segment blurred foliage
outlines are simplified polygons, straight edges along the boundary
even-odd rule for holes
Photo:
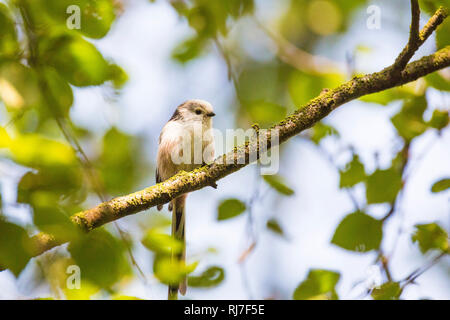
[[[401,175],[398,171],[393,168],[383,170],[377,170],[369,176],[366,182],[366,196],[368,204],[380,203],[389,202],[393,202],[396,198],[396,197],[402,186],[402,180]]]
[[[266,224],[267,228],[276,234],[283,236],[284,236],[284,232],[283,229],[280,224],[276,219],[272,218],[273,219],[269,219]]]
[[[180,253],[183,247],[182,243],[178,240],[164,233],[160,230],[155,228],[148,230],[145,236],[142,240],[142,244],[148,249],[158,254],[168,255]]]
[[[0,35],[0,59],[13,58],[18,55],[19,51],[19,43],[17,39],[17,34],[15,26],[15,23],[9,10],[3,3],[0,3],[0,29],[2,32]]]
[[[379,249],[382,238],[382,221],[376,219],[362,212],[358,212],[352,213],[346,216],[339,224],[331,241],[331,243],[348,250],[359,252],[366,252]]]
[[[430,127],[440,130],[444,129],[449,123],[449,111],[435,109],[433,112],[432,116],[428,124],[429,124]]]
[[[25,229],[17,225],[4,221],[0,218],[0,260],[3,266],[9,269],[17,277],[27,264],[31,256],[32,244]]]
[[[335,288],[340,278],[340,274],[333,271],[314,269],[309,271],[307,277],[295,290],[293,295],[293,299],[298,300],[337,300],[338,298]]]
[[[424,133],[427,129],[427,125],[423,119],[423,115],[427,107],[427,101],[424,95],[418,97],[410,98],[406,99],[400,112],[393,116],[391,120],[393,125],[397,130],[400,136],[404,138],[408,142],[414,138]]]
[[[279,175],[264,175],[263,177],[264,181],[268,184],[279,193],[283,195],[290,196],[294,194],[294,190],[293,190],[285,184],[284,179]]]
[[[135,136],[131,136],[124,133],[113,127],[103,136],[103,144],[101,154],[97,161],[100,165],[100,174],[105,190],[112,195],[119,195],[132,192],[135,186],[146,170],[142,157],[143,154],[140,142]]]
[[[350,188],[366,179],[366,174],[365,169],[363,164],[359,159],[358,155],[354,154],[352,160],[346,166],[344,170],[340,172],[340,183],[339,188]]]
[[[290,5],[284,16],[280,17],[281,30],[284,36],[299,47],[312,46],[320,37],[345,32],[350,24],[353,16],[357,10],[368,2],[365,0],[343,0],[333,1],[315,0],[311,1],[307,0],[291,0]]]
[[[83,21],[80,25],[79,32],[85,36],[91,38],[99,39],[104,37],[108,32],[116,17],[116,6],[115,1],[105,0],[98,0],[94,1],[84,0],[61,0],[57,1],[35,0],[27,0],[25,1],[31,10],[34,23],[38,24],[40,28],[60,28],[65,25],[68,19],[75,10],[69,10],[72,6],[77,6],[80,10]]]
[[[450,91],[450,81],[442,76],[439,72],[435,72],[425,76],[425,79],[428,85],[436,89],[444,91]]]
[[[72,261],[61,260],[60,269],[69,262],[76,264],[83,270],[84,291],[69,290],[64,292],[66,298],[88,298],[102,288],[109,290],[131,272],[125,252],[125,244],[114,235],[101,229],[87,235],[82,234],[69,219],[70,215],[85,208],[85,200],[96,184],[104,185],[103,192],[117,195],[132,191],[143,177],[137,172],[146,168],[141,165],[141,141],[122,132],[116,128],[111,128],[103,137],[102,153],[93,162],[93,166],[99,168],[100,182],[94,182],[81,161],[79,151],[75,151],[74,142],[78,143],[76,135],[81,133],[82,138],[91,137],[91,131],[74,126],[69,116],[74,100],[73,86],[110,85],[119,90],[126,82],[127,76],[123,69],[104,56],[88,38],[99,39],[106,36],[121,10],[119,2],[112,0],[67,0],[55,1],[33,0],[16,0],[0,4],[0,100],[13,119],[6,127],[0,127],[0,155],[29,169],[18,182],[17,202],[29,205],[33,213],[33,228],[51,234],[59,241],[70,241],[69,251]],[[34,249],[30,243],[28,231],[18,225],[1,220],[0,227],[0,262],[18,276],[28,262]],[[68,18],[73,23],[77,10],[78,5],[82,18],[81,29],[69,28]],[[59,284],[64,289],[67,273],[53,270],[55,275],[61,273]]]
[[[401,87],[397,87],[364,96],[358,99],[364,102],[373,103],[381,105],[386,106],[395,101],[396,101],[416,96],[413,85],[407,84]]]
[[[319,95],[324,88],[334,88],[343,83],[345,80],[344,76],[340,74],[322,74],[320,75],[310,74],[296,70],[291,73],[288,85],[288,90],[294,104],[299,107],[304,105],[310,100]]]
[[[435,223],[431,223],[429,224],[423,224],[415,226],[416,230],[412,236],[412,241],[417,242],[422,253],[426,253],[430,250],[438,250],[444,252],[449,252],[449,238],[447,232],[441,227]]]
[[[337,130],[331,126],[323,123],[324,122],[318,122],[313,126],[311,136],[310,138],[312,142],[318,145],[321,141],[323,139],[329,136],[334,136],[339,137],[339,134]]]
[[[154,274],[158,279],[160,281],[165,284],[177,284],[187,275],[193,272],[197,266],[198,263],[195,263],[187,265],[182,260],[173,259],[169,256],[165,255],[157,255],[154,260],[153,268]]]
[[[398,282],[386,282],[379,287],[374,289],[371,294],[375,301],[376,300],[398,300],[400,296],[402,291]]]
[[[172,256],[182,253],[183,245],[180,241],[165,233],[163,227],[155,227],[148,230],[141,242],[146,248],[154,253],[153,271],[158,280],[166,284],[177,284],[188,274],[194,271],[198,263],[189,264],[189,265],[184,262],[177,259],[172,259]]]
[[[450,23],[448,19],[445,21],[439,26],[438,27],[436,31],[436,45],[438,49],[442,49],[450,43]]]
[[[442,179],[434,183],[431,189],[432,192],[435,193],[441,192],[446,190],[450,189],[450,178],[444,178],[446,179]]]
[[[130,268],[125,253],[125,245],[110,233],[102,229],[97,229],[71,242],[68,249],[72,257],[83,273],[83,278],[97,285],[102,288],[109,288],[124,277],[130,273]]]
[[[225,277],[225,273],[224,269],[218,266],[211,266],[199,275],[197,276],[188,276],[188,285],[191,287],[199,287],[203,288],[210,287],[214,287],[218,285],[223,281]]]
[[[0,103],[10,121],[2,122],[0,129],[0,156],[26,168],[17,186],[17,202],[28,205],[32,213],[32,223],[25,227],[7,220],[0,210],[0,263],[18,277],[27,265],[34,249],[29,236],[38,231],[50,233],[59,241],[69,241],[68,254],[45,266],[52,275],[48,280],[56,297],[71,299],[90,299],[100,292],[107,292],[115,299],[135,299],[117,292],[120,283],[133,276],[126,248],[135,248],[132,239],[122,239],[104,228],[83,235],[70,221],[70,215],[91,206],[99,194],[106,197],[129,193],[137,189],[148,171],[143,159],[144,141],[119,129],[119,124],[112,125],[102,133],[72,124],[71,111],[77,90],[93,86],[120,90],[127,84],[127,72],[99,50],[96,41],[107,36],[122,12],[124,3],[118,0],[14,0],[0,5]],[[261,127],[269,127],[320,94],[323,89],[336,87],[358,71],[315,70],[289,65],[279,55],[278,35],[295,48],[314,54],[324,39],[331,41],[347,32],[357,14],[364,13],[369,0],[291,0],[285,2],[286,7],[271,21],[258,21],[277,36],[266,35],[271,44],[268,49],[261,49],[260,37],[248,37],[249,33],[265,32],[255,21],[258,2],[251,0],[171,0],[170,4],[179,16],[187,22],[191,32],[173,48],[172,57],[175,62],[185,65],[204,56],[214,45],[225,62],[230,80],[234,82],[236,96],[233,102],[237,126],[245,127],[257,122]],[[382,204],[394,205],[404,186],[403,170],[409,160],[409,155],[397,150],[390,165],[371,169],[351,147],[351,159],[340,172],[339,187],[350,193],[365,188],[359,195],[364,206],[345,216],[336,228],[331,243],[349,251],[364,253],[382,249],[384,220],[371,217],[372,207]],[[391,118],[392,127],[404,148],[414,146],[414,141],[431,129],[440,134],[449,127],[449,112],[448,107],[431,105],[428,100],[430,91],[450,92],[449,72],[442,70],[413,83],[359,98],[374,107],[401,104],[401,108]],[[197,263],[188,264],[172,261],[171,256],[181,252],[182,245],[167,234],[167,218],[149,223],[141,240],[142,245],[153,254],[153,274],[162,284],[175,283],[195,270]],[[336,286],[341,276],[337,272],[313,269],[293,293],[293,299],[337,299]],[[448,252],[448,233],[436,223],[416,225],[412,239],[423,253],[430,251]],[[189,286],[211,289],[224,281],[225,270],[219,266],[211,266],[199,274],[189,276]],[[309,130],[309,141],[322,148],[328,136],[335,145],[342,142],[339,132],[330,124],[319,122]],[[248,206],[239,199],[231,198],[220,201],[217,211],[217,220],[226,220],[243,214]],[[374,299],[398,299],[402,291],[398,282],[389,281],[371,292]],[[67,267],[73,264],[80,266],[83,273],[81,290],[66,289]],[[262,177],[265,182],[280,195],[291,196],[295,193],[280,175]],[[450,43],[450,19],[436,30],[436,47],[441,48]],[[450,0],[421,0],[421,9],[430,16],[441,4],[450,7]],[[286,236],[279,220],[270,217],[264,226],[280,236]],[[433,183],[431,191],[439,196],[450,187],[448,177]],[[82,14],[80,28],[68,29],[68,24],[76,22],[77,6]],[[91,163],[86,163],[77,145],[84,147]],[[371,50],[360,45],[355,49],[371,55]],[[260,53],[247,49],[254,44]],[[333,51],[329,59],[337,59]]]
[[[427,13],[429,15],[435,14],[433,13],[441,6],[442,6],[450,8],[450,1],[448,0],[419,0],[419,4],[421,9]]]
[[[220,35],[226,35],[229,30],[229,26],[232,21],[238,19],[243,16],[253,12],[254,4],[253,0],[231,0],[227,1],[217,0],[191,0],[187,1],[179,0],[175,0],[170,2],[176,11],[188,21],[189,25],[195,32],[195,36],[190,36],[177,46],[174,50],[172,56],[177,62],[185,63],[195,58],[199,57],[207,46],[209,40],[215,39]]]
[[[220,220],[224,220],[232,218],[237,216],[243,213],[246,209],[246,204],[241,201],[237,199],[228,199],[221,201],[218,207],[218,212],[217,219]]]

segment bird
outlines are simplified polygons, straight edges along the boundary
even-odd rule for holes
[[[159,144],[157,156],[156,182],[160,183],[181,171],[190,171],[203,165],[212,162],[214,158],[214,146],[213,123],[212,119],[215,115],[213,107],[209,102],[198,99],[193,99],[186,101],[178,106],[172,116],[162,129],[159,138]],[[169,211],[172,211],[172,236],[182,244],[182,250],[176,254],[172,253],[172,259],[180,261],[184,263],[186,258],[185,206],[187,194],[184,194],[172,200],[169,204]],[[187,288],[187,277],[186,276],[177,284],[169,284],[168,292],[169,298],[176,297],[178,293],[185,295]],[[161,210],[164,205],[159,205],[156,209]]]

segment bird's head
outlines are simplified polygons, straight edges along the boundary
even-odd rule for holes
[[[200,121],[204,123],[206,122],[210,122],[212,117],[215,116],[212,105],[208,102],[203,100],[193,99],[185,102],[179,106],[178,106],[176,110],[172,116],[171,121],[178,121],[189,122]]]

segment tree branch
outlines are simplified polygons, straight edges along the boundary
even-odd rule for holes
[[[411,0],[411,13],[412,17],[411,20],[410,33],[408,43],[396,59],[394,63],[391,67],[393,73],[398,73],[402,71],[418,49],[444,20],[448,15],[448,10],[441,6],[436,12],[429,20],[422,30],[419,33],[420,11],[418,0]]]
[[[166,181],[129,195],[118,197],[87,210],[73,215],[70,219],[82,229],[87,232],[99,227],[105,224],[167,202],[185,193],[195,191],[208,186],[213,186],[215,182],[248,165],[249,154],[258,154],[259,144],[265,140],[268,150],[271,146],[271,130],[265,133],[259,135],[259,141],[253,141],[217,158],[213,163],[202,167],[190,172],[181,172]],[[339,106],[365,95],[381,91],[408,83],[433,72],[450,66],[450,45],[432,54],[407,65],[402,72],[394,75],[390,66],[379,72],[354,78],[334,89],[324,92],[312,100],[293,114],[271,128],[278,131],[279,137],[279,142],[283,143],[290,138],[311,127]],[[62,243],[47,234],[41,233],[31,238],[35,244],[31,255],[36,256]],[[421,33],[425,35],[438,25],[431,23],[429,27],[425,27]],[[433,17],[440,16],[441,8]],[[435,18],[442,22],[444,18]]]

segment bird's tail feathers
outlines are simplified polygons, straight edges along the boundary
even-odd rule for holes
[[[181,252],[176,254],[172,252],[172,259],[175,259],[181,262],[185,263],[186,257],[185,230],[185,204],[186,196],[184,195],[177,198],[172,201],[172,235],[174,238],[182,243],[182,248]],[[178,291],[183,295],[186,295],[187,285],[187,276],[185,276],[179,283],[178,285],[169,285],[169,297],[175,297]]]

